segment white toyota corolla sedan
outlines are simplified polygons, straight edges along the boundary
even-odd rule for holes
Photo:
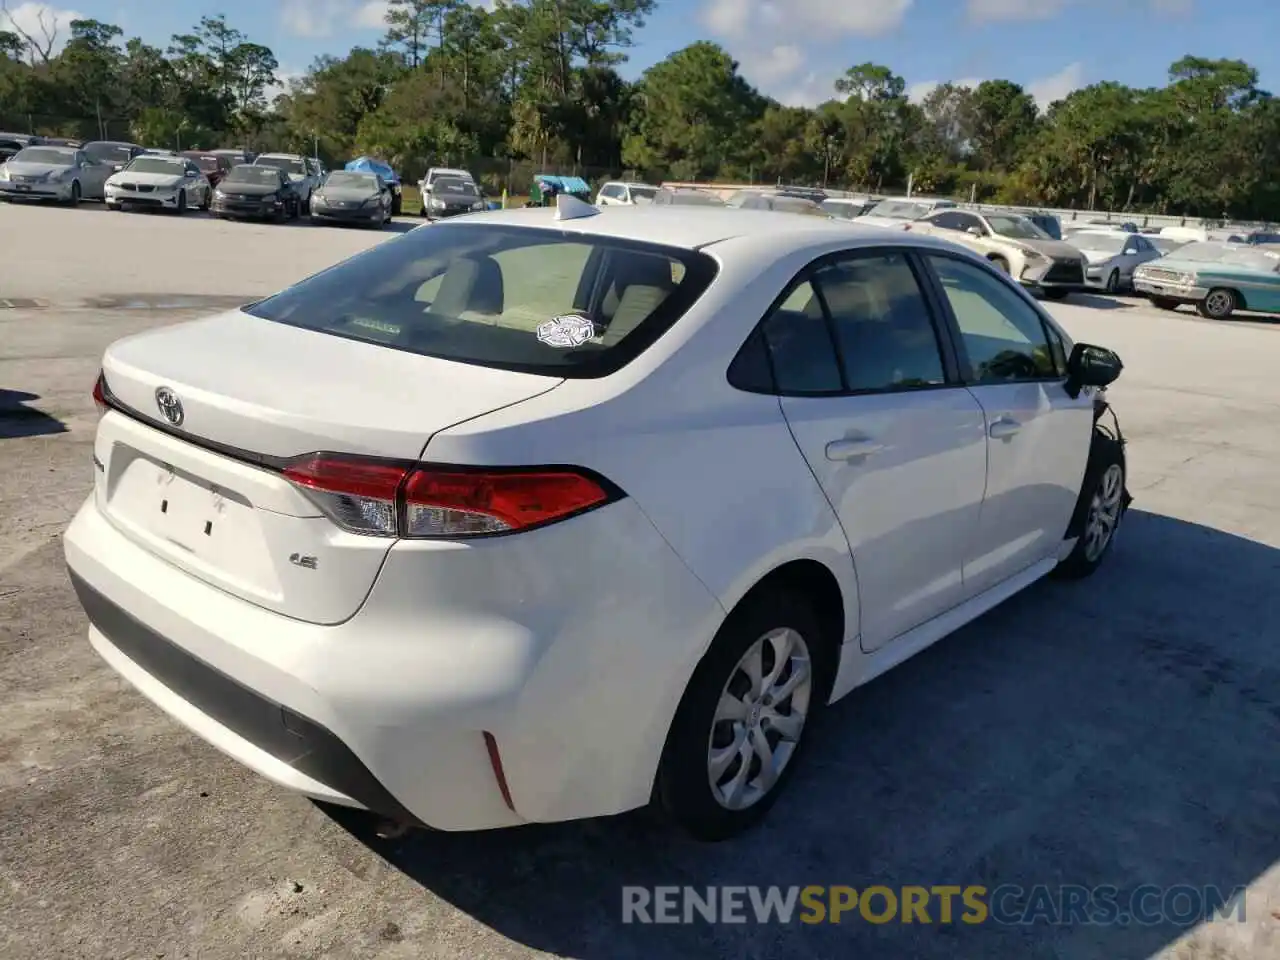
[[[1109,349],[1073,343],[1042,307],[982,259],[938,238],[768,212],[660,207],[598,209],[564,196],[556,208],[482,214],[411,231],[243,309],[126,338],[107,349],[94,395],[103,412],[94,449],[95,488],[64,537],[67,562],[99,655],[157,705],[228,755],[281,785],[321,800],[372,810],[404,823],[462,831],[612,814],[652,803],[701,839],[727,838],[763,816],[796,768],[819,710],[1048,574],[1089,575],[1104,560],[1128,503],[1123,440],[1102,392],[1122,368]]]

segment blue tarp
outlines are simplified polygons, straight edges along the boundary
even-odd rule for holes
[[[401,181],[394,169],[384,162],[371,158],[362,156],[346,163],[345,170],[355,172],[371,172],[381,175],[385,181],[392,185],[399,185]]]
[[[562,192],[569,193],[590,193],[590,187],[581,177],[540,174],[534,178],[542,184],[554,186]]]

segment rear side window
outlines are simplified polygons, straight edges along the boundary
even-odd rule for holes
[[[714,259],[695,251],[566,231],[476,223],[437,224],[382,244],[245,309],[248,313],[268,320],[440,358],[550,376],[590,378],[607,375],[634,359],[676,322],[703,294],[718,272]]]

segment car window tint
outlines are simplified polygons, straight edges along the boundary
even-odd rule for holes
[[[829,313],[848,388],[852,391],[874,391],[938,385],[946,382],[943,363],[929,309],[910,266],[903,252],[854,258],[827,266],[815,273],[815,281]]]
[[[270,320],[426,355],[551,376],[602,377],[638,356],[694,304],[716,275],[716,262],[703,253],[612,237],[486,224],[431,227],[375,247],[246,308],[247,312]]]
[[[952,258],[930,254],[929,257],[954,314],[977,382],[987,383],[1049,378],[1059,375],[1040,315],[1004,282],[981,267]]]
[[[764,322],[762,329],[772,360],[777,389],[780,393],[796,395],[830,394],[842,392],[842,383],[834,349],[821,305],[810,282],[806,281],[798,285]]]

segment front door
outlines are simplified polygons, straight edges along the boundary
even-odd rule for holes
[[[962,601],[962,567],[977,534],[986,473],[984,420],[980,404],[955,378],[956,368],[905,250],[854,252],[821,262],[800,278],[764,325],[783,411],[797,443],[844,529],[858,574],[862,648],[871,651]]]
[[[1078,497],[1093,425],[1093,391],[1085,390],[1074,400],[1066,393],[1063,340],[1029,300],[986,266],[939,252],[926,255],[952,311],[960,336],[961,365],[972,394],[983,408],[987,437],[986,492],[974,551],[964,566],[965,593],[978,594],[1058,551]]]

